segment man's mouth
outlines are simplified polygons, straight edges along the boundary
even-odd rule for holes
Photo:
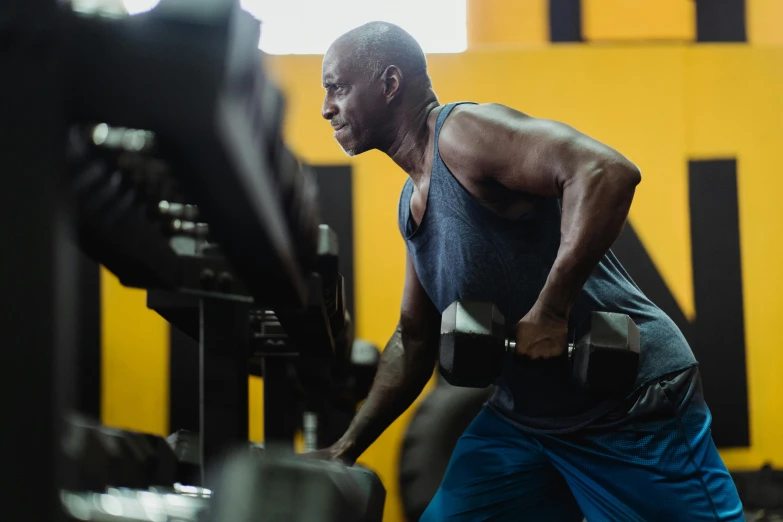
[[[345,124],[341,124],[333,124],[332,126],[335,132],[336,132],[345,127]]]

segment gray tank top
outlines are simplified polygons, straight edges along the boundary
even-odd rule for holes
[[[505,317],[509,335],[513,335],[513,327],[535,303],[556,257],[560,239],[561,203],[559,199],[545,198],[537,200],[532,211],[518,219],[503,218],[474,199],[454,177],[440,157],[438,139],[443,124],[457,103],[444,105],[438,116],[435,131],[434,154],[425,214],[417,228],[411,217],[410,203],[414,188],[410,177],[404,185],[400,199],[398,218],[405,241],[424,289],[441,313],[456,299],[492,301]],[[637,387],[642,387],[656,378],[694,366],[696,361],[684,337],[673,321],[644,295],[610,251],[602,259],[582,289],[572,310],[569,326],[572,332],[593,310],[627,313],[639,327],[641,336],[641,356]],[[524,427],[556,431],[571,426],[582,426],[606,410],[606,402],[602,403],[580,390],[571,379],[568,364],[562,360],[526,361],[511,357],[506,360],[502,374],[495,382],[496,390],[489,402],[493,408]]]

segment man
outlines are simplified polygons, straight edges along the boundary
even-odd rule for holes
[[[426,521],[520,520],[545,521],[660,521],[743,520],[741,501],[709,434],[711,416],[702,396],[696,360],[680,331],[635,285],[609,249],[620,233],[641,177],[639,169],[618,152],[564,124],[535,118],[499,104],[440,104],[432,88],[423,51],[411,36],[393,24],[374,22],[350,31],[334,42],[323,59],[324,117],[331,122],[337,142],[351,156],[376,148],[385,153],[408,174],[399,203],[399,228],[407,246],[407,264],[399,325],[385,349],[372,390],[344,436],[325,454],[352,463],[412,403],[432,374],[437,355],[441,313],[453,300],[470,299],[493,302],[507,318],[516,322],[517,357],[506,364],[492,398],[459,440],[441,486],[422,518]],[[572,385],[562,356],[574,327],[595,309],[629,314],[641,331],[641,357],[636,392],[610,400],[595,398]]]

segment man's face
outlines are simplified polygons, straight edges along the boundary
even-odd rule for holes
[[[349,157],[377,147],[377,138],[386,106],[383,102],[381,83],[377,80],[372,81],[348,61],[340,56],[348,56],[340,51],[339,46],[329,50],[324,58],[322,72],[322,82],[326,91],[322,109],[322,116],[330,122],[335,131],[333,136]]]

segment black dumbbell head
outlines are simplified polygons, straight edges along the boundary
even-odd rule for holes
[[[475,301],[455,301],[442,314],[439,356],[440,372],[446,381],[454,386],[477,387],[487,387],[500,375],[505,357],[505,319],[498,309],[491,303]]]
[[[376,345],[365,340],[360,339],[356,339],[353,343],[351,352],[350,365],[354,386],[354,395],[357,401],[364,400],[368,394],[374,380],[381,355],[380,351]]]
[[[67,459],[73,466],[75,473],[69,477],[73,483],[67,485],[75,489],[97,491],[104,491],[106,487],[122,487],[146,489],[152,486],[172,486],[176,478],[176,458],[163,438],[154,435],[132,432],[106,427],[77,416],[71,416],[66,420],[65,453]]]
[[[199,434],[197,433],[185,430],[179,430],[167,437],[166,441],[174,454],[177,461],[177,481],[191,485],[195,485],[200,482],[201,458],[200,449]]]
[[[316,269],[321,276],[324,286],[330,286],[335,283],[338,275],[339,247],[337,234],[327,224],[320,224],[318,232],[317,260]]]
[[[361,518],[362,522],[381,522],[383,518],[383,514],[386,496],[386,490],[379,476],[373,471],[361,465],[355,465],[348,468],[349,473],[352,475],[361,492],[358,498],[362,501],[359,503]]]
[[[276,146],[278,150],[276,156],[277,160],[275,170],[275,174],[281,199],[285,208],[289,208],[294,191],[298,190],[297,183],[301,180],[298,180],[299,162],[298,158],[286,146],[281,140]]]
[[[583,327],[587,331],[576,344],[573,363],[573,370],[576,381],[586,390],[600,394],[622,394],[631,392],[637,377],[640,352],[640,334],[638,328],[631,318],[626,314],[606,312],[592,312]]]
[[[266,77],[262,89],[262,108],[263,128],[267,144],[270,163],[275,166],[279,160],[279,146],[282,141],[283,121],[285,109],[285,101],[283,96],[277,86]]]
[[[359,522],[366,520],[365,515],[375,512],[367,509],[368,497],[375,490],[366,487],[367,476],[360,480],[345,464],[298,456],[284,456],[266,452],[262,459],[248,459],[243,452],[230,457],[219,472],[214,484],[208,484],[213,493],[208,522],[270,522],[282,520],[289,522],[310,522],[316,520],[326,522]]]
[[[338,358],[346,359],[350,358],[350,352],[354,339],[354,329],[350,315],[346,308],[345,283],[343,276],[338,273],[335,286],[336,292],[334,299],[334,311],[329,317],[330,327],[335,339],[335,351]],[[325,288],[325,302],[327,296]]]
[[[298,225],[295,229],[294,234],[302,268],[307,271],[314,269],[317,254],[319,234],[321,219],[320,205],[318,199],[318,186],[316,177],[314,172],[309,166],[302,164],[300,170],[300,174],[302,178],[301,192],[297,209],[296,221]]]

